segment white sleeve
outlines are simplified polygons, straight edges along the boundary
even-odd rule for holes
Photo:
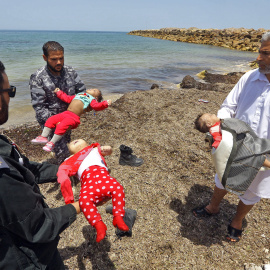
[[[231,91],[226,98],[220,108],[218,112],[217,111],[217,116],[222,119],[227,118],[234,118],[236,113],[238,103],[240,95],[243,89],[249,75],[247,73],[243,75],[238,82]]]

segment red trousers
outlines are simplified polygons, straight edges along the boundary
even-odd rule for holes
[[[80,117],[74,113],[69,111],[65,111],[63,112],[55,115],[48,118],[45,124],[45,126],[51,129],[55,128],[56,127],[54,134],[60,135],[64,135],[69,128],[73,129],[77,128],[80,123]]]
[[[97,222],[102,219],[97,209],[96,204],[99,203],[108,198],[112,198],[113,211],[113,216],[120,216],[124,217],[125,213],[125,196],[123,187],[115,179],[110,176],[106,168],[98,166],[91,166],[82,173],[81,180],[81,187],[79,199],[80,208],[81,208],[86,218],[92,226]]]

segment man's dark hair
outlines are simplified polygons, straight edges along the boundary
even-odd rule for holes
[[[0,61],[0,89],[3,89],[3,85],[4,81],[3,74],[5,72],[5,68],[4,64]]]
[[[194,122],[194,128],[203,133],[209,132],[208,131],[208,127],[204,124],[202,124],[201,118],[204,113],[202,113],[198,114],[198,115]]]
[[[49,56],[49,52],[52,51],[62,51],[64,54],[64,49],[61,45],[61,44],[55,41],[49,41],[45,43],[42,48],[43,50],[43,54],[47,57]]]

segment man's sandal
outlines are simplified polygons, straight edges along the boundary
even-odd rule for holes
[[[212,213],[208,211],[206,207],[208,205],[203,206],[198,208],[193,209],[192,211],[194,216],[198,218],[207,217],[214,216],[218,214],[219,214],[219,212],[217,213]]]
[[[230,225],[228,225],[228,233],[226,237],[227,240],[231,242],[238,242],[241,238],[241,237],[243,230],[241,230],[234,228]]]

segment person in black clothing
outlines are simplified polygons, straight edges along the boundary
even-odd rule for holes
[[[57,249],[59,238],[59,234],[75,221],[77,214],[81,212],[78,202],[56,208],[49,208],[43,198],[38,186],[41,183],[56,181],[56,174],[59,166],[46,163],[38,163],[29,161],[28,158],[21,154],[18,148],[4,136],[0,134],[0,269],[10,269],[14,270],[19,269],[65,269],[63,262]],[[8,110],[10,97],[14,97],[16,92],[16,88],[10,85],[3,63],[0,60],[0,125],[4,124],[8,119]]]

